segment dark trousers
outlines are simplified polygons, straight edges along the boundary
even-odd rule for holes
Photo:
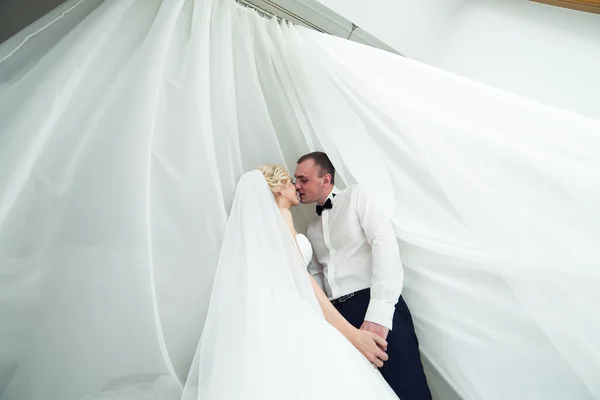
[[[387,352],[389,359],[380,370],[385,379],[401,400],[430,400],[431,396],[421,362],[418,342],[410,312],[401,295],[393,317],[393,328],[387,337],[388,347]],[[351,324],[358,329],[364,321],[371,294],[367,291],[344,302],[336,304],[336,308]]]

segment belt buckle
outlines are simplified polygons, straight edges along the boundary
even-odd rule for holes
[[[354,297],[355,293],[354,292],[347,295],[343,296],[339,299],[340,304],[341,303],[345,302],[353,297]]]

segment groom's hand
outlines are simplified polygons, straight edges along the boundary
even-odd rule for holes
[[[364,355],[366,359],[370,361],[372,365],[378,368],[382,367],[385,361],[387,361],[388,357],[386,353],[383,349],[387,347],[387,342],[378,335],[369,331],[356,329],[353,328],[354,334],[349,337],[349,339],[354,346]]]
[[[376,334],[382,338],[382,339],[387,340],[387,335],[388,337],[389,330],[387,327],[368,321],[364,321],[360,328],[361,330],[365,330]],[[382,350],[386,350],[388,349],[384,349]]]

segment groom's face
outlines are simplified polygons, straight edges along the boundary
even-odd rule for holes
[[[314,164],[314,160],[307,160],[297,165],[295,172],[296,182],[296,190],[299,195],[301,203],[308,204],[318,202],[323,197],[324,187],[324,181],[323,177],[320,177],[320,168]]]

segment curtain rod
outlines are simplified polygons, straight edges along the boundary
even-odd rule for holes
[[[259,0],[262,2],[280,11],[284,14],[300,22],[316,31],[330,35],[333,35],[302,17],[279,5],[270,0]],[[273,13],[253,3],[249,0],[234,0],[240,5],[254,10],[262,16],[269,19],[274,18],[280,21],[284,20],[284,18]],[[351,22],[351,29],[347,38],[348,41],[359,27],[359,26]],[[380,48],[382,49],[401,56],[405,56],[394,49],[381,42],[387,48]],[[379,48],[379,46],[374,46]]]
[[[300,16],[286,9],[275,3],[270,0],[262,0],[263,2],[289,16],[301,22],[311,28],[319,32],[329,34],[328,32]],[[255,4],[254,4],[247,0],[234,0],[239,4],[246,7],[254,10],[260,14],[264,17],[269,18],[275,18],[281,21],[283,18],[272,13]]]

